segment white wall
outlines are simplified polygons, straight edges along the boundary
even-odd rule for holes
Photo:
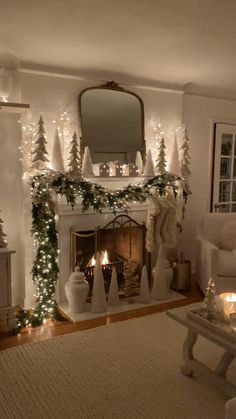
[[[186,219],[184,225],[183,238],[185,254],[186,257],[195,260],[196,219],[200,217],[210,210],[211,178],[212,160],[212,154],[213,134],[212,130],[213,120],[217,120],[217,122],[236,122],[236,101],[218,99],[189,95],[185,94],[183,98],[183,121],[187,126],[190,139],[191,171],[192,171],[191,182],[191,187],[192,195],[189,200],[186,212]]]

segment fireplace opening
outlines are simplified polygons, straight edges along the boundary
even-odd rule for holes
[[[123,292],[125,281],[123,273],[124,263],[130,259],[137,264],[137,273],[140,280],[143,265],[148,263],[145,247],[145,236],[146,228],[144,223],[140,224],[127,215],[122,214],[117,216],[110,222],[103,227],[97,226],[93,230],[81,231],[77,231],[71,230],[71,272],[78,265],[85,275],[90,287],[89,297],[92,292],[95,265],[96,261],[95,258],[98,252],[102,266],[104,279],[105,290],[108,294],[110,284],[112,269],[115,267],[117,274],[118,285],[120,296],[124,294]]]

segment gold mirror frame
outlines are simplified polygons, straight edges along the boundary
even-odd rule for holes
[[[78,101],[79,109],[79,116],[81,131],[81,156],[83,156],[84,152],[83,130],[82,127],[82,115],[81,102],[82,96],[85,92],[89,90],[102,89],[112,90],[126,93],[131,95],[137,98],[139,102],[140,106],[141,114],[141,126],[142,146],[140,150],[144,164],[146,160],[146,143],[145,139],[144,122],[144,105],[142,99],[135,93],[129,90],[122,88],[119,84],[114,81],[110,81],[98,86],[90,87],[84,89],[80,92]]]

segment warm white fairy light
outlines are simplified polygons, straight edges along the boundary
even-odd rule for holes
[[[64,158],[64,162],[66,162],[67,161],[70,147],[71,139],[75,130],[74,115],[64,110],[62,110],[57,117],[54,118],[53,123],[58,130],[60,141],[61,139],[61,143],[62,153]]]
[[[31,167],[33,158],[33,153],[35,146],[35,142],[37,138],[37,118],[35,113],[29,112],[28,111],[18,122],[21,126],[22,134],[22,138],[21,143],[18,148],[19,148],[20,154],[20,161],[22,161],[24,172],[25,172]]]

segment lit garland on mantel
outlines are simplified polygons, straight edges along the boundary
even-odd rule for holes
[[[37,286],[37,292],[36,296],[37,306],[34,310],[22,310],[17,314],[16,331],[20,331],[24,327],[33,327],[41,325],[47,319],[61,319],[55,297],[55,287],[58,277],[59,270],[58,263],[58,243],[55,219],[55,204],[53,200],[53,195],[58,195],[66,198],[68,204],[73,208],[79,200],[82,204],[83,213],[91,207],[96,212],[102,213],[103,209],[108,209],[115,213],[118,211],[127,211],[130,203],[142,203],[155,192],[162,196],[171,190],[176,197],[180,178],[167,173],[160,176],[153,177],[145,182],[135,185],[129,185],[116,191],[112,191],[97,184],[89,182],[83,179],[77,179],[69,174],[63,175],[53,171],[48,171],[45,173],[31,177],[32,219],[32,231],[36,246],[36,254],[32,269],[32,277]],[[187,189],[183,189],[183,194],[186,202],[190,191]]]

